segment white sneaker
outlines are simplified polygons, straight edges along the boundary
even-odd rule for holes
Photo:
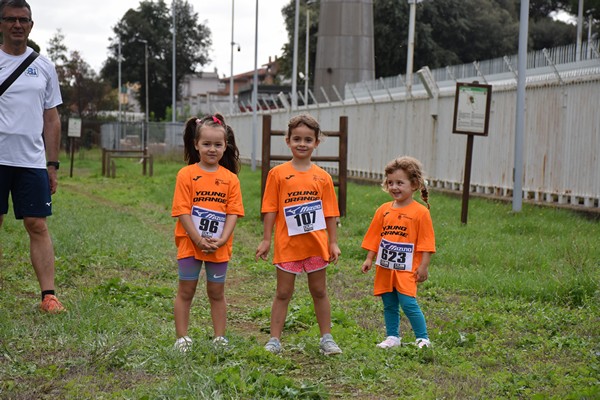
[[[219,346],[225,347],[228,345],[228,341],[225,337],[221,336],[217,336],[219,337],[215,337],[212,342],[214,345]]]
[[[336,343],[333,338],[331,334],[327,333],[320,339],[320,352],[325,355],[333,355],[340,354],[343,352]]]
[[[187,352],[191,350],[192,344],[192,340],[189,336],[185,336],[177,339],[174,345],[174,349],[179,351],[183,353]]]
[[[281,344],[279,339],[275,337],[271,337],[264,347],[265,349],[266,350],[274,354],[278,354],[281,353],[282,349]]]
[[[420,348],[427,347],[429,347],[428,348],[432,346],[430,340],[428,339],[423,338],[419,338],[417,339],[416,340],[416,346]]]
[[[399,337],[395,336],[388,336],[384,341],[378,344],[377,343],[377,347],[382,348],[389,348],[399,346],[401,345],[401,340]]]

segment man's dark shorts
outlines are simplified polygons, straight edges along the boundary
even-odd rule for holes
[[[46,169],[40,169],[16,167],[0,165],[0,215],[8,213],[8,203],[9,191],[11,195],[15,218],[22,219],[25,217],[46,217],[52,215],[51,197],[48,174]]]

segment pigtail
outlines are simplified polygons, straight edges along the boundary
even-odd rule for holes
[[[423,186],[421,189],[421,198],[426,204],[428,209],[430,209],[430,205],[428,201],[428,197],[429,193],[427,188],[425,187],[427,186]]]
[[[226,148],[222,158],[218,163],[232,172],[237,175],[240,171],[241,165],[239,158],[239,150],[236,144],[234,133],[232,128],[224,123],[226,131]]]
[[[196,136],[201,120],[196,117],[191,117],[193,118],[188,119],[184,127],[184,133],[183,137],[184,147],[184,159],[188,165],[194,164],[199,162],[200,158],[198,152],[195,147]]]

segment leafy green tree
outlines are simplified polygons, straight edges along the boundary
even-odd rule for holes
[[[588,18],[591,14],[592,20],[592,31],[595,38],[598,38],[600,34],[600,0],[585,0],[583,3],[584,31],[588,29],[588,25],[589,21]],[[578,13],[579,0],[567,0],[564,2],[568,4],[563,9],[575,17],[577,17]]]
[[[109,48],[111,54],[103,66],[101,74],[114,87],[118,87],[118,47],[121,42],[121,60],[122,82],[140,82],[142,86],[137,99],[144,110],[145,106],[145,45],[142,41],[147,41],[148,55],[149,104],[150,114],[156,119],[161,120],[165,118],[167,109],[172,103],[172,22],[171,7],[166,5],[165,0],[153,1],[143,0],[136,9],[129,9],[113,29],[115,35]],[[185,74],[193,73],[200,67],[209,62],[208,51],[211,44],[210,31],[208,27],[198,22],[198,15],[186,0],[174,0],[176,17],[176,85],[181,82]]]
[[[583,8],[584,16],[591,14],[593,18],[596,25],[600,22],[600,0],[583,0]],[[566,0],[559,3],[563,4],[563,9],[576,17],[578,14],[579,0]]]
[[[306,13],[310,11],[309,24],[309,71],[315,71],[318,27],[319,19],[319,3],[307,4],[305,0],[300,1],[299,17],[298,54],[298,71],[304,71],[306,55]],[[291,77],[292,73],[293,48],[294,30],[295,6],[295,0],[293,0],[281,9],[284,17],[286,27],[288,34],[288,43],[284,44],[283,50],[283,54],[280,65],[279,76]],[[314,74],[309,73],[309,86],[314,80]]]
[[[110,96],[111,87],[102,81],[88,63],[84,61],[78,51],[69,51],[64,44],[64,36],[60,28],[50,39],[47,51],[49,59],[54,62],[59,80],[63,100],[62,115],[74,115],[80,117],[95,117],[99,111],[112,109],[116,108],[116,96]]]
[[[501,7],[499,3],[493,0],[447,0],[443,1],[425,1],[417,5],[415,32],[414,65],[416,70],[425,64],[431,68],[497,57],[512,53],[516,48],[518,36],[518,22],[513,19],[509,10]],[[375,36],[376,76],[388,76],[406,72],[406,63],[409,4],[395,0],[374,0]]]
[[[518,50],[518,38],[520,7],[520,0],[426,0],[417,4],[415,31],[414,65],[415,70],[425,65],[434,68],[515,54]],[[373,0],[376,77],[391,76],[405,73],[406,63],[409,16],[409,2],[396,0]],[[575,26],[552,20],[551,13],[558,10],[572,10],[572,0],[530,0],[530,34],[529,47],[533,50],[575,42]],[[285,46],[281,62],[281,71],[286,76],[291,76],[292,65],[295,0],[291,0],[282,10],[285,19],[289,40]],[[315,64],[318,29],[318,5],[312,5],[316,17],[311,19],[310,37],[311,45],[309,64],[312,72]],[[299,18],[300,32],[305,32],[305,18]],[[305,39],[303,33],[299,37],[299,49],[304,49]],[[299,65],[303,65],[304,51],[298,51]],[[306,4],[302,0],[300,15],[305,15]],[[600,0],[584,0],[593,4]]]
[[[539,49],[548,48],[575,43],[576,41],[576,28],[572,25],[559,21],[554,21],[547,18],[536,21],[532,21],[529,26],[529,48]]]

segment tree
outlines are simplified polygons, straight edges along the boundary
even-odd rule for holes
[[[115,35],[109,48],[111,55],[102,67],[101,75],[115,87],[118,87],[118,49],[120,41],[122,58],[121,65],[123,82],[142,82],[142,89],[138,94],[138,101],[145,109],[145,45],[140,40],[147,40],[148,54],[149,110],[153,119],[164,119],[168,108],[171,104],[172,84],[172,17],[170,9],[163,0],[155,1],[143,0],[137,9],[129,9],[113,29]],[[194,12],[187,0],[174,0],[176,16],[176,85],[181,82],[185,74],[194,73],[196,69],[208,63],[208,50],[211,44],[210,31],[206,25],[198,23],[198,14]]]
[[[306,57],[306,13],[310,10],[309,45],[309,71],[314,71],[316,63],[317,40],[319,16],[319,8],[318,3],[313,5],[307,4],[304,0],[300,2],[299,16],[298,55],[298,66],[304,66]],[[295,8],[295,1],[293,0],[281,9],[284,17],[286,27],[288,34],[288,43],[284,44],[283,51],[283,55],[280,61],[280,66],[279,75],[287,77],[291,77],[292,73],[293,47],[294,30]],[[309,81],[309,85],[313,85],[314,75],[308,77]]]
[[[520,0],[427,0],[418,3],[415,30],[414,65],[416,69],[426,65],[433,68],[516,54],[518,45],[518,36],[520,9]],[[408,2],[396,0],[373,0],[375,52],[376,77],[392,76],[405,72],[406,64],[409,7]],[[531,0],[530,7],[531,24],[529,46],[533,50],[575,42],[575,27],[555,20],[551,17],[552,12],[559,10],[571,10],[575,0]],[[282,10],[288,31],[289,41],[285,46],[281,62],[281,71],[291,77],[293,46],[295,0],[291,0]],[[311,44],[310,59],[311,70],[314,70],[318,29],[318,21],[316,17],[311,20],[310,37]],[[305,42],[304,35],[299,35],[299,48],[303,48]],[[305,23],[301,17],[300,22],[300,31],[304,33]],[[584,0],[590,4],[589,9],[600,0]],[[304,15],[306,4],[302,1],[300,15]],[[299,61],[305,57],[299,52]]]
[[[78,51],[69,51],[64,44],[64,36],[60,28],[50,39],[47,51],[50,59],[55,65],[60,85],[63,102],[61,114],[68,115],[95,117],[98,111],[116,108],[116,100],[111,100],[110,92],[111,88],[98,77],[93,69],[81,57]]]

